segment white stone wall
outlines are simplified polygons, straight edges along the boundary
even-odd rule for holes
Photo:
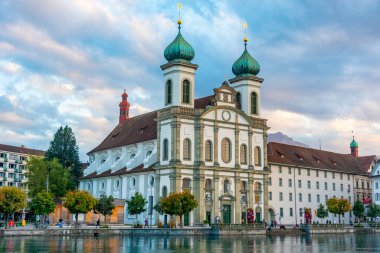
[[[374,204],[379,205],[380,205],[380,162],[378,162],[374,167],[372,170],[371,174],[372,184],[372,200]]]
[[[275,219],[283,224],[295,224],[296,215],[295,210],[297,213],[297,222],[300,223],[300,220],[304,221],[303,214],[300,218],[299,208],[312,208],[313,221],[321,221],[316,217],[315,212],[321,203],[326,206],[326,194],[328,198],[336,197],[339,198],[343,197],[350,200],[352,205],[354,204],[353,185],[353,180],[354,176],[350,174],[342,173],[342,179],[340,172],[335,172],[335,179],[333,176],[334,172],[330,171],[326,171],[326,177],[325,176],[325,171],[320,169],[310,169],[310,175],[308,175],[308,168],[301,168],[301,175],[298,174],[298,168],[291,167],[291,174],[289,174],[289,166],[281,166],[270,164],[271,169],[269,190],[268,195],[272,194],[272,200],[269,196],[269,209],[273,209],[275,215]],[[338,223],[338,216],[335,217],[333,214],[329,214],[328,220],[332,222]],[[342,222],[349,223],[350,217],[349,213],[346,213],[344,217],[340,217]],[[280,208],[283,208],[283,216],[280,220]],[[293,216],[290,216],[290,208],[293,208]],[[292,187],[289,186],[289,179],[292,179]],[[283,199],[280,201],[280,193],[283,193]],[[289,193],[292,193],[292,200],[289,200]],[[299,201],[299,194],[302,194],[302,201]],[[311,196],[311,201],[309,201],[308,197],[309,193]],[[298,184],[299,179],[301,182],[301,188]],[[308,187],[308,181],[310,181],[310,190]],[[319,182],[319,189],[317,189],[317,182]],[[325,190],[325,183],[327,183],[327,190]],[[319,195],[320,201],[317,201],[317,196]],[[353,222],[354,218],[352,213],[351,219]],[[282,178],[282,187],[279,183]],[[332,188],[335,182],[335,190]],[[341,189],[341,185],[343,185],[343,192]],[[282,168],[282,172],[280,172],[280,167]],[[317,175],[317,170],[319,174]]]

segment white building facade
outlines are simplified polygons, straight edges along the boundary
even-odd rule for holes
[[[372,185],[372,199],[374,204],[379,205],[380,205],[380,160],[378,160],[376,164],[374,166],[371,173]]]

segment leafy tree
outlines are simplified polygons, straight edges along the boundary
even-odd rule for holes
[[[51,161],[47,161],[42,158],[34,156],[31,156],[28,162],[28,171],[27,175],[29,179],[28,185],[29,191],[29,195],[31,198],[36,197],[38,193],[46,191],[46,183],[48,178],[49,192],[55,197],[63,197],[67,193],[69,186],[70,179],[70,175],[68,171],[59,163],[58,159],[54,159]]]
[[[335,198],[331,198],[327,200],[326,204],[329,212],[336,214],[338,214],[339,219],[339,223],[341,222],[340,219],[340,215],[344,215],[344,213],[350,211],[352,208],[351,204],[350,204],[348,199],[341,199]]]
[[[154,205],[153,209],[159,213],[161,215],[165,214],[161,204],[161,200],[163,199],[161,199]]]
[[[320,204],[317,210],[317,217],[321,219],[323,219],[327,217],[328,217],[328,211],[325,207],[324,205]]]
[[[364,204],[360,201],[359,200],[354,203],[353,212],[356,218],[358,218],[359,224],[360,222],[360,218],[363,217],[364,217],[364,213],[365,209]]]
[[[173,193],[168,196],[168,197],[161,199],[160,204],[163,213],[180,217],[180,227],[183,227],[182,218],[183,215],[188,213],[198,206],[198,204],[194,196],[188,191],[183,191],[185,192],[177,193]]]
[[[105,216],[105,223],[107,223],[107,219],[106,219],[108,215],[112,215],[113,214],[113,210],[115,207],[114,202],[113,204],[114,198],[111,196],[107,197],[105,194],[101,194],[99,200],[98,198],[97,203],[95,209],[96,211]]]
[[[43,220],[44,224],[46,220],[46,215],[47,215],[54,212],[55,208],[55,203],[52,194],[45,191],[46,192],[41,192],[36,195],[32,200],[31,204],[31,208],[34,212],[34,213],[39,215],[43,215],[44,219]]]
[[[69,211],[71,213],[75,215],[75,223],[78,224],[78,214],[81,213],[86,213],[94,209],[95,206],[97,202],[95,198],[94,198],[86,191],[75,190],[67,193],[65,197],[64,204],[63,204]]]
[[[0,187],[0,213],[4,214],[5,220],[5,228],[7,228],[8,220],[9,215],[22,210],[22,209],[26,207],[26,196],[25,192],[15,187],[5,186],[4,187]]]
[[[70,187],[70,189],[74,189],[78,184],[78,180],[82,175],[83,173],[81,169],[81,164],[79,158],[79,149],[76,143],[76,139],[74,134],[71,128],[67,125],[64,127],[60,127],[54,135],[54,139],[50,142],[50,146],[45,155],[47,160],[52,160],[56,157],[62,165],[66,168],[70,168],[70,172],[74,181],[73,182]]]
[[[131,199],[127,200],[126,201],[128,213],[131,215],[135,215],[136,219],[136,223],[138,223],[137,218],[138,220],[138,215],[146,211],[146,207],[147,201],[140,193],[136,192],[134,196],[131,197]]]
[[[380,207],[375,204],[371,204],[368,208],[367,212],[367,216],[371,218],[375,218],[379,216],[380,216]]]

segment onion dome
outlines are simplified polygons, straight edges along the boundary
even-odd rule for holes
[[[251,56],[247,50],[247,38],[244,38],[245,45],[245,49],[243,53],[234,63],[232,67],[232,72],[237,76],[255,76],[259,73],[260,69],[260,66],[258,62]]]
[[[358,144],[355,140],[354,137],[352,141],[350,144],[350,148],[358,148]]]
[[[194,58],[195,54],[194,50],[190,44],[184,39],[180,31],[181,27],[181,20],[178,20],[178,27],[179,29],[178,34],[174,40],[174,41],[169,44],[166,48],[164,52],[164,57],[165,57],[167,61],[171,62],[172,61],[182,61],[189,62]]]

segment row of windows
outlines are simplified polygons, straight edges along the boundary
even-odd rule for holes
[[[284,197],[283,192],[279,192],[279,201],[284,201]],[[298,202],[303,202],[303,195],[304,194],[300,193],[298,195]],[[307,200],[308,202],[312,202],[312,194],[308,193],[310,194],[307,194]],[[288,197],[288,201],[293,201],[293,193],[289,193]],[[317,194],[316,197],[317,204],[321,202],[320,194]],[[269,192],[269,200],[271,200],[273,199],[272,192]],[[328,195],[325,195],[325,203],[328,199]],[[349,201],[351,202],[351,197],[349,197]],[[337,196],[333,196],[334,198]],[[343,196],[340,197],[343,198]]]
[[[222,147],[221,153],[223,162],[228,163],[231,161],[232,155],[232,146],[231,141],[227,138],[222,139]],[[191,140],[187,138],[183,142],[183,160],[191,160]],[[206,140],[205,145],[205,161],[213,161],[213,144],[211,140]],[[247,158],[247,147],[244,143],[240,147],[240,164],[247,164],[248,159]],[[261,166],[261,150],[258,146],[254,148],[255,166]],[[163,139],[163,161],[167,161],[169,156],[168,152],[169,150],[169,146],[168,139]]]
[[[365,187],[365,182],[363,179],[361,182],[361,188],[364,189]],[[368,180],[366,183],[367,189],[370,189],[370,183]],[[356,180],[356,188],[359,188],[359,182],[360,181]]]
[[[340,179],[343,180],[343,173],[339,173],[331,172],[333,180],[334,179],[336,178],[336,174],[338,174],[340,175]],[[301,168],[297,168],[297,171],[298,175],[302,175],[302,170]],[[320,170],[315,170],[315,176],[318,177],[319,177]],[[288,167],[288,174],[291,175],[292,173],[292,168],[290,167]],[[307,176],[311,176],[311,169],[307,169]],[[325,178],[327,178],[328,171],[323,171],[324,177]],[[279,173],[282,173],[283,171],[283,167],[279,166]],[[350,180],[350,174],[347,174],[347,179]],[[295,167],[294,170],[295,172]]]
[[[182,103],[189,104],[190,104],[190,83],[187,79],[182,82]],[[172,82],[173,81],[169,80],[166,83],[166,104],[171,104],[172,102],[173,91]]]
[[[288,185],[289,187],[293,187],[293,181],[292,179],[288,179]],[[279,178],[279,186],[282,187],[283,185],[283,179],[281,178]],[[311,181],[308,180],[307,183],[307,188],[310,189],[311,189]],[[300,180],[298,180],[298,188],[302,188],[302,181]],[[316,189],[320,189],[320,182],[317,181],[316,184]],[[324,184],[324,189],[327,190],[328,190],[328,184],[326,181]],[[335,192],[336,188],[336,183],[332,183],[332,188]],[[340,191],[344,191],[344,185],[342,184],[340,184]],[[350,192],[351,188],[349,183],[347,187],[348,192]],[[270,177],[269,178],[269,183],[270,187],[272,185],[272,181]]]

